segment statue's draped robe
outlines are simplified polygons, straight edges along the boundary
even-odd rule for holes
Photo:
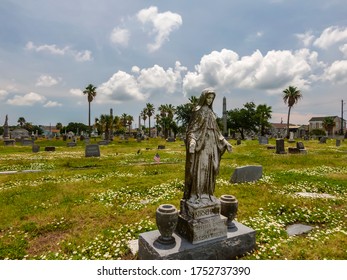
[[[206,196],[212,199],[215,187],[216,176],[218,175],[221,156],[225,152],[226,148],[225,143],[223,143],[224,138],[220,131],[216,120],[216,116],[209,106],[205,105],[194,111],[187,130],[186,147],[187,151],[186,156],[185,183],[184,198],[191,201],[194,201]],[[196,146],[194,154],[189,152],[189,147],[192,138],[196,141]]]

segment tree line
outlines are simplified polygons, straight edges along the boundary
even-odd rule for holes
[[[90,137],[95,130],[100,134],[105,134],[105,138],[108,139],[115,134],[138,133],[142,132],[150,137],[161,135],[166,138],[171,137],[175,137],[179,133],[183,134],[189,122],[192,111],[198,102],[198,98],[194,96],[190,97],[188,102],[182,105],[174,106],[171,104],[164,104],[159,106],[156,114],[156,109],[153,104],[147,103],[140,113],[140,118],[139,131],[135,132],[131,130],[134,120],[133,116],[124,113],[120,116],[109,114],[103,114],[94,119],[94,124],[91,123],[91,104],[97,95],[97,87],[91,84],[89,84],[82,93],[87,96],[88,104],[88,126],[82,123],[78,123],[70,122],[66,127],[59,123],[55,126],[63,133],[71,131],[75,133],[87,132]],[[254,102],[246,102],[242,108],[237,108],[227,111],[227,131],[232,135],[239,134],[243,140],[247,134],[257,134],[264,135],[269,132],[271,125],[269,121],[272,115],[272,107],[265,104],[256,105]],[[290,86],[282,91],[284,103],[288,105],[287,132],[287,136],[289,139],[289,125],[291,109],[302,97],[302,92],[296,87]],[[26,123],[24,118],[19,118],[20,127],[25,126],[31,131],[29,123]],[[221,118],[216,119],[223,132],[223,122]],[[155,119],[155,125],[150,124]],[[158,135],[153,135],[155,130]],[[38,131],[38,126],[34,128]],[[148,126],[145,122],[148,121]]]

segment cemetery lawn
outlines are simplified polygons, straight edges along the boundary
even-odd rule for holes
[[[100,146],[101,157],[85,157],[85,144],[79,140],[76,147],[69,147],[61,140],[38,140],[34,143],[42,147],[38,153],[33,153],[31,146],[4,146],[0,140],[0,259],[137,259],[130,251],[128,241],[136,239],[140,233],[156,229],[155,212],[159,204],[171,203],[178,208],[183,192],[185,161],[185,148],[182,141],[169,143],[162,139],[152,139],[140,142],[130,138],[127,142],[116,139],[108,145]],[[308,154],[277,154],[265,145],[259,145],[257,140],[242,141],[242,145],[236,145],[236,140],[230,140],[234,151],[223,155],[215,193],[218,198],[225,193],[235,195],[239,202],[237,221],[256,230],[256,249],[241,259],[309,259],[347,259],[347,141],[342,142],[340,147],[336,147],[335,140],[328,140],[326,144],[319,144],[317,140],[303,141]],[[263,165],[263,178],[256,182],[237,184],[228,183],[235,168],[247,165]],[[288,236],[285,228],[297,223],[313,226],[313,230],[302,235]],[[55,152],[44,152],[44,146],[56,146]],[[302,196],[297,193],[315,193],[315,198]],[[153,160],[157,152],[160,157],[160,164]],[[295,143],[285,143],[285,147],[295,147]],[[158,145],[165,145],[165,150],[157,150]],[[270,139],[270,145],[275,145],[275,139]]]

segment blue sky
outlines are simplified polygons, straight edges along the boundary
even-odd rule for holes
[[[227,109],[240,108],[247,102],[271,105],[273,112],[272,122],[286,121],[288,108],[282,100],[282,91],[290,85],[297,86],[302,92],[303,98],[291,111],[291,123],[306,124],[312,116],[341,115],[341,100],[347,100],[347,6],[345,0],[333,0],[329,1],[313,0],[300,1],[294,0],[217,0],[213,1],[199,0],[152,1],[142,0],[121,1],[101,0],[59,0],[0,0],[0,126],[8,113],[10,125],[16,124],[19,116],[34,124],[53,125],[60,121],[64,126],[71,122],[88,122],[88,102],[82,91],[90,82],[97,87],[97,95],[92,104],[92,120],[102,114],[108,114],[111,108],[116,116],[126,113],[134,117],[136,128],[139,114],[148,102],[153,104],[156,108],[163,104],[179,105],[188,102],[188,96],[198,96],[204,88],[211,87],[216,90],[217,96],[214,105],[215,112],[221,117],[223,96],[227,98]]]

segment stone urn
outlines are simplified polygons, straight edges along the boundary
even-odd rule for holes
[[[231,229],[236,227],[234,223],[232,222],[236,216],[237,214],[238,206],[238,202],[235,196],[231,195],[222,195],[220,199],[221,207],[221,214],[226,217],[227,217],[227,225],[228,229]]]
[[[156,213],[156,223],[161,236],[158,237],[157,242],[164,245],[171,245],[176,243],[175,239],[172,235],[176,227],[178,219],[178,212],[175,206],[170,204],[162,204],[157,208]]]

